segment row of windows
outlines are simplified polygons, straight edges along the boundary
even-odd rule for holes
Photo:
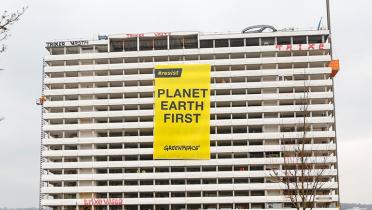
[[[114,64],[129,63],[161,62],[180,61],[216,60],[231,59],[240,59],[263,58],[288,57],[311,56],[318,56],[329,55],[329,51],[325,50],[312,50],[310,51],[302,50],[300,51],[290,51],[268,52],[251,52],[243,53],[245,52],[233,53],[209,54],[205,54],[197,55],[199,54],[187,55],[175,55],[159,56],[133,57],[111,58],[110,59],[106,58],[77,60],[65,60],[51,61],[47,61],[48,66],[64,66],[87,65]]]
[[[104,161],[124,161],[131,160],[129,161],[138,160],[152,160],[152,155],[107,155],[105,156],[91,156],[87,157],[83,156],[79,158],[77,157],[49,157],[51,162],[78,162],[80,159],[80,162],[89,161],[99,161],[97,162]],[[240,158],[266,158],[283,157],[282,152],[270,151],[272,152],[251,152],[241,153],[235,152],[237,153],[213,153],[210,155],[216,159]],[[309,157],[314,156],[329,156],[331,152],[324,151],[310,152],[306,153]],[[231,168],[227,167],[228,172]],[[224,147],[217,147],[222,149]],[[229,147],[231,146],[226,146]]]
[[[123,161],[145,161],[154,160],[152,154],[143,154],[141,155],[117,155],[95,156],[89,156],[73,157],[75,156],[67,157],[48,157],[46,162],[52,162],[56,163],[65,162],[105,162],[110,161],[108,162]],[[226,152],[224,153],[211,153],[211,159],[240,159],[245,158],[243,159],[250,158],[277,158],[282,157],[282,152],[243,152],[237,153]],[[333,151],[318,151],[314,152],[308,151],[305,156],[308,157],[325,157],[333,155]],[[153,172],[151,167],[147,169],[150,171],[143,171],[146,172]],[[231,167],[227,167],[226,171],[231,171]],[[125,173],[130,173],[129,171]]]
[[[119,39],[121,40],[115,39],[110,39],[110,51],[113,52],[134,51],[141,50],[139,51],[152,50],[156,50],[179,49],[191,49],[198,48],[198,35],[189,35],[187,36],[170,36],[168,40],[168,36],[156,37],[141,37],[137,38]]]
[[[305,117],[303,111],[298,112],[276,113],[263,113],[235,114],[222,114],[212,115],[210,119],[214,120],[249,119],[264,119],[287,118],[305,118],[328,117],[332,117],[331,113],[327,113],[326,111],[308,112]],[[45,120],[46,124],[53,125],[60,125],[83,124],[117,123],[140,122],[153,122],[153,116],[148,116],[146,117],[129,117],[95,118],[83,118],[79,119],[75,118],[67,119],[57,119]],[[221,127],[212,128],[210,133],[222,133],[225,129],[228,133],[232,132],[233,133],[261,133],[264,131],[261,129],[257,129],[252,126],[247,127],[243,126],[238,127],[236,126],[232,126],[230,132],[230,128],[224,129]],[[144,129],[142,132],[140,133],[145,134]],[[152,135],[149,131],[147,134]]]
[[[323,84],[322,86],[294,87],[284,87],[278,88],[274,87],[260,88],[250,88],[228,89],[230,88],[223,89],[211,90],[210,96],[248,95],[269,94],[294,93],[315,93],[328,92],[332,91],[331,86],[325,87]],[[62,101],[85,100],[96,100],[119,99],[128,99],[139,98],[137,99],[146,98],[154,98],[153,92],[144,92],[140,93],[136,92],[130,92],[124,93],[116,93],[106,94],[102,93],[98,94],[70,95],[51,95],[47,96],[47,101]],[[225,102],[212,102],[211,106],[215,104],[218,108],[220,103],[227,103]],[[132,106],[138,106],[133,104],[127,104],[128,110],[130,110],[131,108],[136,108]],[[237,104],[245,103],[245,101],[241,101],[239,102],[232,102]],[[144,106],[143,109],[148,105],[143,104],[139,106]],[[252,104],[257,104],[256,102],[252,102]]]
[[[96,132],[88,131],[84,132],[79,136],[79,131],[51,131],[46,134],[46,138],[67,138],[90,137],[117,137],[140,136],[153,136],[153,130],[150,128],[145,128],[143,129],[127,129],[111,131],[110,130],[104,131],[94,131]],[[233,134],[256,133],[263,133],[262,126],[258,125],[252,125],[248,126],[244,125],[237,125],[235,126],[227,126],[211,127],[210,132],[212,134]],[[279,132],[303,132],[303,125],[300,124],[296,125],[281,125],[280,128],[272,127],[266,131],[266,133]],[[306,132],[315,131],[332,131],[333,129],[332,123],[324,124],[326,123],[319,124],[315,124],[307,123]]]
[[[265,191],[261,190],[251,190],[253,191],[245,190],[238,190],[234,191],[218,191],[188,192],[141,192],[137,193],[137,192],[115,193],[110,193],[110,198],[123,198],[121,197],[128,198],[156,198],[179,197],[216,197],[239,196],[265,196]],[[97,193],[95,198],[108,198],[107,193]],[[75,198],[76,194],[70,194],[70,196],[66,196],[69,197]],[[56,199],[63,197],[60,195],[55,197],[53,198]],[[100,186],[106,186],[104,185],[97,185]],[[110,185],[113,186],[118,186],[116,185]],[[66,197],[64,198],[67,199]]]
[[[257,46],[278,45],[301,44],[308,44],[325,43],[327,40],[327,36],[318,35],[314,36],[310,36],[276,37],[269,37],[253,38],[249,38],[243,39],[245,38],[224,39],[204,40],[200,40],[200,48],[209,48],[230,47],[253,46]]]
[[[104,106],[100,105],[96,106],[72,107],[64,107],[66,108],[61,107],[45,108],[45,113],[59,113],[82,112],[104,112],[113,111],[136,110],[153,110],[153,105],[151,104],[135,105],[118,105]],[[230,108],[239,107],[248,107],[263,106],[260,108],[265,109],[265,106],[303,106],[303,103],[301,103],[301,100],[280,100],[274,101],[276,100],[271,101],[267,100],[268,101],[251,101],[223,102],[225,101],[217,102],[211,102],[211,108],[226,107],[232,107]],[[307,104],[312,105],[330,104],[331,101],[328,99],[310,99]],[[145,117],[137,117],[137,119],[129,118],[133,122],[141,122],[141,121],[145,122],[149,119]],[[238,113],[234,116],[232,116],[232,119],[236,118],[239,119]],[[210,119],[215,119],[217,118],[213,113]],[[276,112],[285,115],[285,111],[280,112]],[[239,115],[243,115],[246,113],[242,113]],[[311,112],[314,114],[316,111]],[[317,117],[317,114],[313,115]]]
[[[211,102],[210,106],[211,108],[226,107],[254,107],[263,106],[260,108],[265,108],[265,106],[290,106],[295,105],[299,106],[308,105],[314,105],[329,104],[333,101],[329,99],[291,99],[284,99],[280,100],[260,100],[238,101],[231,101],[233,102],[225,101]],[[149,103],[144,103],[140,105],[135,104],[117,105],[107,105],[85,106],[79,106],[59,107],[55,107],[45,108],[45,112],[50,113],[58,113],[81,112],[101,112],[112,111],[135,110],[152,110],[154,105]],[[285,92],[284,90],[279,89],[280,93],[293,93],[293,90],[291,89]],[[56,98],[50,97],[47,99],[54,102]],[[63,98],[58,98],[56,99],[64,100],[63,96],[59,96]],[[112,99],[109,95],[106,99]],[[295,91],[295,93],[300,93],[302,92]],[[318,92],[323,92],[321,91],[315,91]],[[329,91],[331,90],[325,89]],[[212,118],[214,118],[212,114]]]
[[[89,184],[81,185],[79,186],[140,186],[163,185],[180,185],[221,184],[246,184],[250,183],[254,184],[258,183],[276,183],[274,179],[256,178],[221,178],[217,179],[191,179],[187,180],[183,179],[173,180],[129,180],[95,181],[94,185],[91,181],[84,181],[86,182],[90,182]],[[73,187],[78,186],[78,181],[66,181],[64,182],[49,182],[48,185],[50,187]],[[261,191],[256,191],[240,190],[235,192],[235,196],[263,196],[268,195]],[[181,193],[188,193],[186,192],[177,192],[177,196],[170,196],[173,197],[201,197],[199,192],[194,192],[194,196],[185,196],[185,194],[178,194]],[[145,197],[154,196],[151,192],[140,192],[140,197]],[[219,194],[218,196],[233,196],[233,191],[223,191],[224,195]],[[332,181],[332,177],[325,177],[321,179],[324,182],[328,182]],[[209,196],[202,195],[204,197],[217,197],[217,194],[212,194],[208,193]],[[315,179],[310,177],[303,180],[309,182],[311,182]],[[164,197],[168,197],[168,192],[160,192]],[[135,195],[137,194],[132,192],[127,194]],[[281,195],[278,192],[277,195]],[[175,192],[171,192],[171,194]],[[251,192],[251,194],[248,193]]]
[[[87,144],[79,145],[73,144],[55,145],[45,146],[45,150],[89,150],[94,149],[101,150],[124,149],[131,148],[129,149],[138,148],[153,148],[153,142],[140,142],[142,143],[134,142],[129,142],[127,143],[107,143]],[[273,139],[269,140],[238,140],[228,141],[222,140],[218,141],[210,140],[210,146],[214,147],[217,146],[245,146],[249,145],[249,146],[272,145],[295,145],[301,143],[302,139]],[[310,138],[305,140],[305,144],[328,144],[333,142],[333,140],[329,138],[320,138],[312,139]]]
[[[235,209],[278,209],[287,208],[295,209],[296,207],[289,202],[280,203],[261,203],[257,202],[253,203],[243,203],[241,202],[237,203],[233,203],[233,200],[229,201],[223,201],[226,199],[220,199],[218,203],[192,204],[164,204],[148,205],[144,204],[136,205],[113,206],[94,206],[94,210],[194,210],[207,209],[211,210],[222,209],[226,210]],[[315,208],[336,208],[338,202],[315,202],[312,206]],[[63,210],[78,210],[80,206],[63,206]],[[76,198],[76,195],[69,194],[65,194],[65,199],[72,198]],[[53,206],[52,209],[55,210],[62,210],[62,206]],[[84,210],[91,210],[92,208],[84,206]]]
[[[178,173],[187,172],[213,172],[244,171],[262,171],[285,170],[290,170],[297,166],[289,165],[241,165],[243,164],[234,166],[230,165],[225,165],[215,166],[211,165],[205,166],[198,166],[176,167],[139,167],[117,168],[109,168],[87,169],[80,169],[79,174],[111,174],[134,173],[171,173],[180,172]],[[46,174],[59,175],[78,174],[79,169],[49,169]],[[316,164],[312,164],[311,168],[316,169],[330,169],[334,168],[334,164],[330,163],[320,163]],[[139,185],[138,180],[126,180],[128,185]],[[164,177],[160,180],[167,185],[169,184],[169,177]],[[147,179],[142,181],[150,182],[151,183],[157,180]],[[200,184],[199,182],[195,183],[195,182],[201,179],[192,179],[194,184]],[[249,179],[247,177],[242,179],[244,179],[246,183],[249,183]],[[208,183],[202,182],[204,184],[213,184],[216,182],[210,181]],[[243,182],[241,177],[239,178],[240,182]],[[323,174],[324,176],[328,176],[327,174]]]
[[[281,69],[291,69],[318,68],[327,67],[327,62],[306,62],[302,63],[294,63],[262,64],[258,64],[236,65],[226,65],[212,66],[211,69],[212,72],[227,71],[262,70]],[[45,74],[46,77],[51,78],[77,77],[87,77],[98,76],[96,77],[105,76],[132,75],[154,74],[154,68],[149,69],[147,68],[145,69],[120,69],[116,70],[82,71],[55,72],[49,72]]]
[[[110,52],[139,51],[157,50],[180,49],[212,48],[231,47],[254,46],[280,45],[297,44],[310,44],[323,43],[327,42],[328,35],[295,36],[273,37],[242,38],[209,39],[205,40],[198,40],[198,35],[187,35],[183,36],[171,36],[149,37],[138,37],[122,39],[115,39],[117,38],[110,39]],[[106,45],[93,45],[89,46],[75,46],[59,48],[48,48],[51,55],[68,54],[95,53],[108,52],[108,49]]]
[[[332,86],[325,87],[322,85],[313,86],[305,87],[295,87],[297,88],[290,87],[286,87],[278,88],[274,87],[260,88],[244,88],[228,89],[230,88],[223,89],[211,90],[211,96],[229,96],[242,95],[240,96],[249,95],[273,94],[298,93],[305,93],[309,94],[314,93],[324,93],[332,91]],[[47,101],[66,101],[89,100],[95,100],[134,99],[142,99],[149,98],[153,100],[154,96],[153,92],[144,92],[140,93],[136,92],[130,92],[124,93],[124,90],[123,93],[113,93],[111,94],[107,93],[78,95],[78,92],[74,95],[48,95],[46,98]],[[130,110],[151,109],[151,107],[148,107],[148,104],[137,105],[133,104],[128,104],[123,106],[128,108],[125,110]],[[214,102],[217,107],[224,102]],[[232,102],[238,104],[244,103],[245,107],[245,101],[241,101],[239,102]],[[252,104],[257,104],[256,102],[252,102]],[[105,89],[108,91],[110,89]]]
[[[297,125],[281,125],[279,129],[275,127],[268,128],[266,132],[262,131],[262,126],[258,125],[254,125],[246,126],[243,121],[238,123],[243,125],[211,127],[210,134],[239,134],[254,133],[293,132],[303,132],[303,125],[299,124]],[[85,133],[79,137],[114,137],[137,136],[153,136],[153,132],[151,128],[146,128],[144,129],[128,129],[116,131],[97,131],[95,135],[91,133],[91,134]],[[306,132],[316,131],[332,131],[333,129],[332,123],[324,123],[320,124],[316,123],[307,123]],[[59,131],[53,131],[46,137],[59,138],[78,138],[78,131],[71,131],[67,132]],[[296,119],[303,119],[303,117],[300,117]],[[257,124],[261,124],[258,121]],[[71,125],[70,123],[65,125]],[[268,119],[273,119],[271,118],[265,118]],[[323,119],[322,117],[318,119]]]
[[[207,209],[211,210],[222,209],[226,210],[235,209],[275,209],[290,208],[295,209],[296,207],[289,202],[280,203],[261,203],[257,202],[253,203],[243,203],[241,202],[237,203],[233,203],[233,200],[229,201],[223,201],[226,199],[220,199],[218,203],[192,204],[164,204],[148,205],[144,204],[136,205],[113,206],[94,206],[94,210],[194,210]],[[318,208],[336,208],[337,202],[316,202],[311,206]],[[78,210],[79,206],[72,206],[63,206],[63,210]],[[72,198],[76,198],[76,195],[69,194],[65,194],[65,199]],[[55,210],[62,210],[62,206],[53,206],[52,209]],[[92,208],[85,206],[84,207],[84,210],[91,210]],[[79,207],[82,208],[83,206]]]
[[[251,76],[229,77],[225,77],[211,78],[210,82],[212,84],[225,83],[223,84],[238,83],[251,83],[264,82],[287,81],[295,81],[318,80],[325,80],[329,78],[329,74],[321,74],[303,75],[297,74],[299,75],[279,76]],[[71,83],[49,84],[44,87],[48,90],[63,89],[96,88],[119,87],[147,86],[154,86],[154,80],[146,80],[134,81],[119,81],[105,82],[75,83]]]

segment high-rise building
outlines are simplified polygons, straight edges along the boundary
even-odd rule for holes
[[[285,160],[290,151],[283,148],[293,148],[305,141],[306,151],[317,163],[312,166],[313,170],[324,169],[321,180],[326,184],[317,192],[314,208],[339,209],[338,179],[333,84],[334,71],[328,66],[331,62],[329,35],[329,30],[273,31],[267,32],[208,33],[194,32],[167,32],[102,36],[97,40],[46,42],[46,48],[49,53],[44,59],[43,84],[43,96],[40,102],[43,106],[42,127],[40,205],[57,210],[102,209],[160,209],[280,209],[293,207],[288,197],[289,191],[273,177],[273,171],[285,171]],[[156,64],[211,64],[210,160],[153,160],[154,98],[154,68]],[[305,133],[306,141],[300,137]]]

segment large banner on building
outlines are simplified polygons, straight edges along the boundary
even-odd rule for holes
[[[210,159],[210,72],[211,66],[208,64],[187,64],[183,65],[157,65],[155,68],[155,87],[154,146],[154,159]]]

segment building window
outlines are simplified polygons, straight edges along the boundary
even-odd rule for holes
[[[237,47],[244,46],[244,39],[231,39],[230,42],[230,46],[233,47]]]
[[[155,38],[154,41],[154,49],[157,50],[164,50],[168,49],[167,42],[167,37],[157,37],[159,38]]]
[[[200,40],[200,48],[213,48],[213,40]]]
[[[280,45],[287,45],[291,44],[291,37],[278,37],[277,40],[277,44]]]
[[[140,38],[140,50],[142,51],[149,50],[153,50],[154,45],[153,43],[153,39],[151,38]]]
[[[259,38],[247,38],[246,41],[246,46],[259,46]]]
[[[306,36],[296,36],[294,37],[293,38],[293,44],[306,44],[307,43],[306,40]]]
[[[79,54],[79,47],[66,47],[66,54]]]
[[[110,45],[111,52],[122,52],[123,50],[123,41],[121,40],[111,40],[111,47]]]
[[[275,38],[273,37],[263,37],[265,38],[261,38],[261,45],[265,46],[270,45],[275,45]]]
[[[170,49],[183,49],[183,37],[177,36],[171,36],[170,39]]]
[[[308,42],[309,44],[318,43],[323,43],[323,36],[319,35],[321,36],[309,36],[308,38]]]
[[[137,51],[137,38],[132,38],[130,39],[125,39],[124,42],[124,50],[127,51]]]
[[[215,46],[216,48],[223,47],[228,47],[229,43],[228,45],[228,39],[218,39],[216,40],[215,41]]]
[[[184,39],[184,48],[187,49],[191,49],[198,48],[198,43],[197,36],[185,36]]]
[[[189,36],[171,36],[170,39],[170,49],[191,49],[198,48],[198,42],[197,35],[193,35]]]

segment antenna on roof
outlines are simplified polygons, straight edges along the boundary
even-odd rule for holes
[[[321,17],[318,24],[317,29],[318,30],[322,29],[321,28],[321,24],[322,24],[323,17]]]

